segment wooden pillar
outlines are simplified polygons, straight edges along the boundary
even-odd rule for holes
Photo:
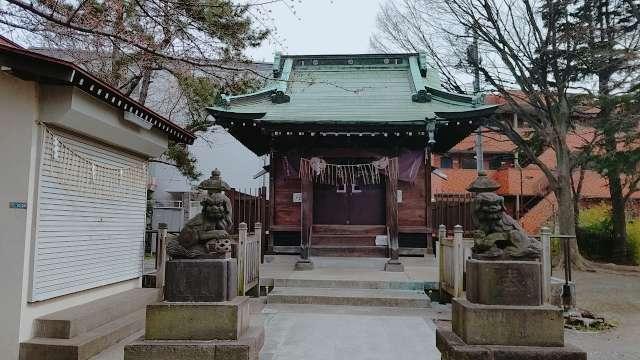
[[[167,237],[168,227],[166,223],[159,223],[158,226],[157,243],[158,241],[158,250],[156,253],[156,262],[157,266],[156,277],[156,288],[162,289],[165,284],[165,273],[167,257]]]
[[[431,162],[431,154],[428,146],[425,149],[425,215],[426,237],[426,244],[425,255],[429,256],[433,254],[433,229],[432,208],[432,204],[431,200],[432,198],[431,175],[432,171]]]
[[[301,179],[301,193],[302,197],[301,210],[301,245],[300,258],[295,265],[295,270],[309,270],[313,269],[313,264],[310,258],[311,234],[311,230],[313,219],[313,184],[310,180]]]
[[[399,258],[398,226],[398,210],[397,193],[398,187],[397,178],[395,177],[387,176],[386,197],[386,211],[388,235],[388,239],[390,251],[390,258],[385,267],[385,271],[400,272],[404,271],[404,267]]]

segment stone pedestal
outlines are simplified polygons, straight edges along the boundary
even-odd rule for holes
[[[249,329],[250,317],[249,298],[243,296],[237,297],[230,301],[213,303],[181,303],[163,302],[147,306],[146,319],[145,339],[152,340],[238,340]]]
[[[264,343],[264,328],[262,324],[252,324],[251,319],[249,297],[237,296],[237,267],[235,259],[210,259],[183,259],[166,261],[166,274],[165,301],[147,306],[145,332],[145,337],[124,347],[124,360],[258,360],[260,351]]]
[[[456,333],[451,330],[449,324],[442,323],[438,323],[436,331],[436,346],[440,352],[442,360],[553,360],[587,360],[587,354],[583,351],[575,347],[568,344],[560,347],[548,346],[516,346],[494,345],[471,345],[464,342]]]
[[[564,346],[564,336],[563,315],[561,309],[550,305],[529,306],[487,305],[471,303],[465,299],[458,298],[452,300],[452,329],[465,343],[475,345],[501,345],[524,346]]]
[[[466,298],[455,298],[452,302],[452,320],[450,324],[439,323],[436,335],[436,345],[444,360],[493,360],[497,359],[548,360],[586,360],[586,353],[564,343],[564,322],[561,309],[549,304],[543,304],[541,284],[541,264],[536,261],[489,261],[472,259],[467,261]]]
[[[249,297],[237,297],[230,301],[193,303],[185,302],[163,302],[147,306],[145,337],[126,346],[124,353],[124,360],[233,360],[237,359],[258,360],[258,355],[264,343],[264,329],[262,325],[251,324],[250,319]]]
[[[542,268],[541,263],[532,261],[488,261],[469,259],[466,264],[466,297],[469,302],[490,305],[514,305],[535,306],[543,304],[541,278]]]
[[[165,280],[165,300],[171,302],[215,302],[231,300],[237,295],[237,264],[235,259],[178,259],[166,261]]]

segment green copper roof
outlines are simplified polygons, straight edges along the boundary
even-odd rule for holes
[[[231,119],[251,119],[264,123],[331,124],[424,124],[427,119],[459,118],[477,118],[492,112],[495,107],[484,105],[472,97],[446,93],[441,88],[437,71],[428,68],[423,57],[416,54],[387,54],[383,55],[346,55],[296,56],[278,55],[274,64],[274,79],[261,90],[251,94],[229,97],[223,106],[208,108],[209,112],[220,122]]]

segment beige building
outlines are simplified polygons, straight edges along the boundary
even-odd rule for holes
[[[143,265],[147,175],[147,159],[161,155],[170,141],[193,143],[193,135],[112,88],[73,64],[23,49],[5,39],[0,38],[0,201],[0,347],[1,359],[13,360],[19,357],[19,344],[34,337],[34,318],[140,287]]]

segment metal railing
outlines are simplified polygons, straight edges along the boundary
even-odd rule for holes
[[[159,208],[183,208],[183,201],[178,201],[167,200],[163,201],[155,201],[154,203],[154,207]]]

